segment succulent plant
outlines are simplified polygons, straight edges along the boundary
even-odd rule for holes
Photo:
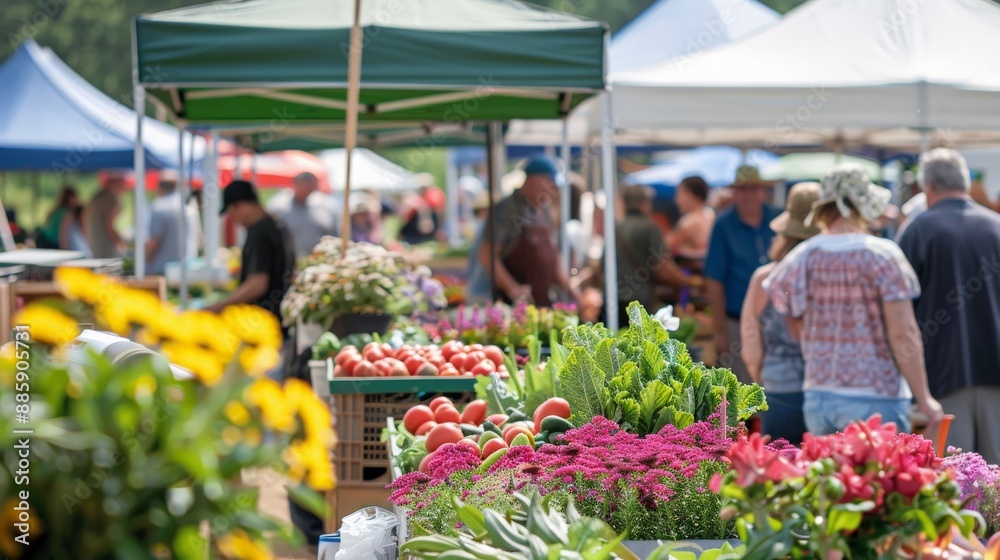
[[[516,497],[523,509],[501,513],[490,509],[480,510],[465,504],[456,497],[454,505],[457,514],[464,526],[455,536],[436,535],[416,537],[406,542],[400,552],[414,558],[430,560],[607,560],[615,559],[638,560],[622,543],[626,535],[617,535],[604,521],[580,516],[570,501],[564,513],[552,509],[548,500],[535,492],[529,495],[517,493]]]

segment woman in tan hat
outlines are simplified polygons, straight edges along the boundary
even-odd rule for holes
[[[824,232],[797,246],[772,272],[763,284],[777,312],[789,316],[792,333],[799,336],[805,364],[804,391],[804,415],[809,431],[820,436],[842,430],[852,422],[880,414],[885,422],[894,422],[902,432],[910,429],[909,413],[911,397],[934,425],[944,416],[940,405],[930,394],[924,365],[921,335],[914,317],[912,300],[921,293],[917,277],[899,247],[891,241],[870,235],[867,225],[881,217],[889,203],[890,191],[871,183],[864,169],[847,165],[833,170],[822,182],[820,200],[816,201],[804,224],[817,223]]]
[[[785,211],[769,223],[775,234],[769,253],[772,262],[758,268],[752,276],[741,314],[741,339],[743,346],[742,356],[752,380],[764,386],[768,403],[768,411],[762,415],[762,432],[774,439],[784,439],[798,446],[806,429],[803,413],[803,394],[802,389],[805,365],[799,342],[789,331],[787,318],[776,311],[763,287],[763,282],[779,262],[800,243],[821,232],[817,227],[805,225],[804,221],[820,195],[820,184],[813,182],[796,184],[789,192]]]

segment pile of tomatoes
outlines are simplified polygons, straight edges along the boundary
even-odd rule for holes
[[[334,377],[383,377],[406,376],[486,376],[496,372],[505,379],[509,374],[504,362],[504,353],[499,347],[491,345],[485,346],[477,344],[465,345],[458,341],[450,341],[441,346],[433,345],[405,345],[397,349],[387,344],[374,342],[367,344],[361,351],[355,346],[345,346],[335,357]]]
[[[409,409],[402,420],[402,427],[414,438],[409,449],[403,452],[408,469],[424,471],[430,458],[440,449],[453,445],[466,446],[484,460],[497,461],[508,449],[522,445],[534,446],[553,442],[543,430],[552,426],[562,431],[573,428],[568,421],[570,414],[570,406],[563,398],[551,398],[536,409],[533,421],[512,409],[512,414],[495,414],[487,416],[487,403],[483,400],[475,400],[464,406],[461,411],[448,397],[438,396],[426,405],[418,405]]]

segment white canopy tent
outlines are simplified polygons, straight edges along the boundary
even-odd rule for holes
[[[813,0],[788,13],[780,22],[740,41],[690,56],[613,76],[616,143],[695,144],[717,143],[773,146],[805,144],[863,145],[911,149],[930,143],[961,145],[997,144],[1000,137],[1000,59],[988,54],[1000,50],[1000,6],[985,0]],[[587,131],[594,136],[600,128],[600,120],[592,117]]]
[[[609,63],[612,83],[618,73],[634,70],[678,58],[688,58],[698,52],[736,41],[780,20],[779,14],[754,0],[657,0],[612,38],[609,50]],[[563,122],[555,120],[516,120],[511,122],[505,137],[507,145],[532,146],[556,146],[562,143]],[[588,139],[587,118],[600,119],[601,107],[597,100],[589,100],[576,109],[566,122],[569,141],[574,145],[584,145]]]
[[[355,148],[351,154],[350,179],[352,189],[371,190],[386,192],[399,192],[418,188],[415,174],[365,148]],[[319,156],[326,166],[332,192],[343,190],[342,180],[347,176],[347,153],[344,148],[321,151]]]

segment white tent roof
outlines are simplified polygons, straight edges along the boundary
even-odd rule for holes
[[[847,143],[911,147],[919,143],[919,130],[940,129],[934,134],[939,142],[969,144],[1000,141],[1000,58],[986,54],[1000,51],[1000,7],[986,0],[813,0],[787,14],[782,21],[743,40],[639,70],[614,74],[614,117],[616,128],[629,132],[616,141],[689,144],[712,143],[814,144],[842,138]],[[590,131],[599,130],[597,117],[590,119]]]
[[[609,51],[609,56],[612,82],[616,73],[645,67],[678,57],[689,57],[699,51],[719,46],[744,37],[780,19],[779,14],[754,0],[657,0],[612,38]],[[553,120],[511,121],[506,137],[507,143],[511,145],[542,146],[560,145],[562,136],[562,122]],[[587,137],[587,117],[583,114],[600,106],[592,100],[577,110],[570,120],[570,137],[576,145],[582,143]]]
[[[355,148],[352,153],[351,170],[351,190],[402,191],[418,188],[414,174],[365,148]],[[346,150],[341,148],[327,150],[320,152],[319,156],[326,165],[328,172],[328,181],[332,191],[342,191],[346,173]]]

